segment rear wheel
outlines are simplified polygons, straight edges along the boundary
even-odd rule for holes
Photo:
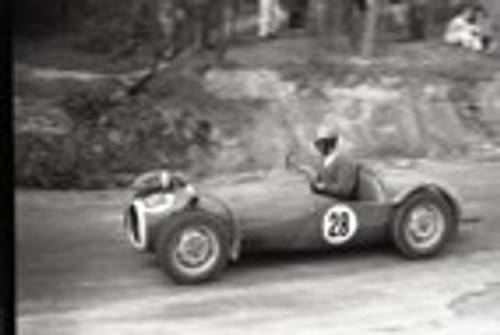
[[[221,220],[216,216],[202,210],[195,210],[179,213],[175,219],[167,224],[161,229],[157,240],[156,251],[159,263],[162,268],[175,282],[183,284],[197,284],[212,279],[221,272],[227,263],[229,252],[229,235]]]
[[[455,234],[457,227],[457,221],[453,209],[445,198],[431,191],[424,190],[413,195],[404,201],[397,211],[394,223],[391,228],[392,238],[394,243],[397,248],[405,257],[413,259],[430,257],[440,252],[446,244]]]

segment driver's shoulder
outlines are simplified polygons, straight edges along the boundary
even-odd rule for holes
[[[356,167],[354,166],[359,166],[361,163],[351,155],[349,154],[340,152],[337,156],[335,160],[337,164],[342,165]]]

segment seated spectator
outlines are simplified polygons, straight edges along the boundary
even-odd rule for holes
[[[487,18],[486,13],[483,9],[471,7],[466,7],[463,11],[451,20],[446,29],[444,37],[445,42],[451,44],[460,46],[477,51],[485,51],[489,46],[491,35],[488,35],[492,32],[487,30]]]

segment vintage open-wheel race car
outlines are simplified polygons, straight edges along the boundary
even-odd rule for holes
[[[456,234],[463,215],[457,193],[450,187],[425,177],[402,172],[398,175],[383,174],[364,167],[359,169],[355,196],[354,200],[344,201],[312,193],[310,185],[313,172],[287,158],[287,168],[265,173],[250,173],[235,175],[224,180],[214,178],[192,186],[183,175],[161,171],[151,172],[141,176],[134,183],[135,194],[125,213],[125,230],[129,241],[135,249],[156,254],[160,266],[176,283],[189,284],[199,283],[212,279],[219,274],[230,260],[237,260],[242,251],[263,250],[295,250],[331,249],[383,239],[390,240],[401,254],[410,259],[428,258],[439,253]]]

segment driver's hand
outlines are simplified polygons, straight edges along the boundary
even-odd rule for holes
[[[319,193],[323,193],[326,189],[326,184],[318,180],[316,180],[311,183],[311,188],[313,192]]]
[[[321,190],[325,190],[326,186],[325,188],[325,184],[321,183],[316,183],[316,182],[312,184],[312,186],[314,189]]]

